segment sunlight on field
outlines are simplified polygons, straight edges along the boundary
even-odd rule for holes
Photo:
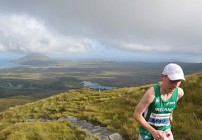
[[[19,73],[14,73],[8,72],[10,73],[2,73],[1,76],[3,79],[24,79],[39,80],[41,78],[42,74],[40,73],[23,73],[17,74]]]
[[[104,71],[99,75],[105,76],[103,75],[107,75],[120,76],[127,76],[132,75],[128,72],[124,72],[110,71]]]

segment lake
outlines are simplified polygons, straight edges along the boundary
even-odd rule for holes
[[[116,89],[117,87],[103,86],[97,83],[94,83],[90,81],[82,81],[84,87],[86,87],[97,90],[105,90]]]

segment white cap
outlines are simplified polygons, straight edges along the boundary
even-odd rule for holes
[[[185,80],[184,73],[182,69],[179,65],[173,63],[169,63],[171,64],[166,65],[162,73],[163,75],[167,75],[169,79],[173,81],[176,80]]]

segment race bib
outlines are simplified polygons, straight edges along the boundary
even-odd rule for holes
[[[169,123],[170,113],[168,114],[159,114],[151,113],[151,114],[148,120],[148,123],[154,126],[164,126],[168,124]]]

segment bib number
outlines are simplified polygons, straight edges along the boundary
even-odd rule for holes
[[[170,114],[159,114],[151,113],[150,117],[149,118],[148,123],[155,126],[164,126],[168,124],[169,122]]]

